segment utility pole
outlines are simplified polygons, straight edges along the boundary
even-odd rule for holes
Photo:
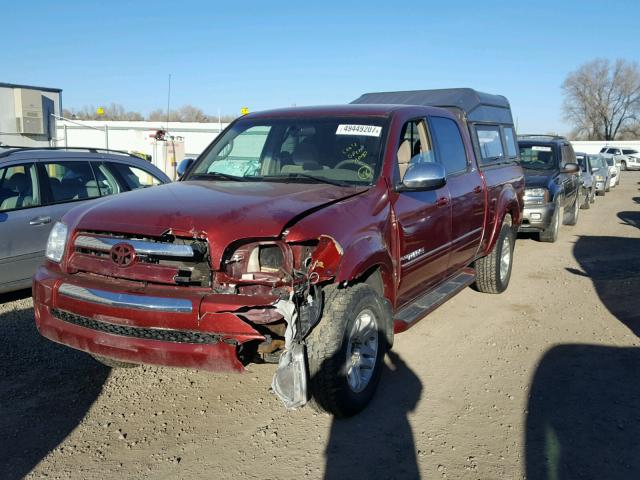
[[[168,77],[168,86],[167,107],[167,115],[166,126],[166,130],[167,136],[169,131],[169,126],[170,106],[171,84],[171,74],[169,74]]]

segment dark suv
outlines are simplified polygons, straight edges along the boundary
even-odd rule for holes
[[[580,182],[578,174],[579,168],[574,150],[566,138],[559,136],[537,135],[518,136],[521,164],[525,173],[525,201],[523,221],[519,231],[539,233],[539,241],[552,242],[557,241],[561,215],[563,225],[575,225],[578,219]]]

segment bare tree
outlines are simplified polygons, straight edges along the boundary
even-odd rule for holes
[[[205,122],[209,121],[209,117],[200,109],[194,106],[190,105],[185,105],[179,109],[178,114],[180,118],[180,121],[187,122]]]
[[[63,116],[70,119],[87,120],[127,120],[134,121],[143,120],[144,117],[138,112],[132,111],[128,111],[120,104],[112,103],[108,106],[103,107],[104,111],[104,115],[98,115],[95,105],[85,106],[81,109],[77,110],[73,108],[63,110]]]
[[[575,126],[573,134],[576,138],[585,137],[590,140],[614,140],[620,131],[636,122],[640,117],[640,70],[637,63],[619,59],[612,63],[606,59],[597,59],[583,65],[575,71],[570,73],[563,83],[562,87],[565,98],[563,107],[565,118]]]

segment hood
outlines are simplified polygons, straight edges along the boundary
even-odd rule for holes
[[[525,177],[525,184],[526,188],[548,188],[549,184],[555,176],[556,172],[555,170],[544,170],[546,171],[528,169],[524,169]]]
[[[310,211],[365,191],[368,187],[342,187],[324,184],[260,182],[242,182],[189,181],[168,184],[118,195],[87,206],[78,217],[74,229],[138,234],[146,236],[159,236],[169,231],[178,236],[190,236],[208,239],[211,247],[211,257],[214,265],[218,263],[225,249],[231,242],[247,238],[277,238],[288,223]]]

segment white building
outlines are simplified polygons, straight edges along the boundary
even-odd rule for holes
[[[54,141],[56,136],[56,119],[53,115],[61,115],[62,108],[61,103],[61,89],[4,83],[0,83],[0,145],[46,147],[55,145]]]

